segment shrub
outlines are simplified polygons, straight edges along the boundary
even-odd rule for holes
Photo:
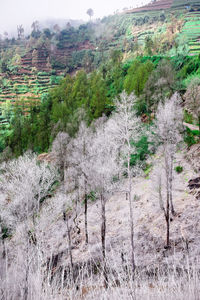
[[[43,71],[45,72],[38,72],[37,75],[40,76],[48,76],[49,74],[50,73]]]
[[[189,147],[190,147],[195,144],[196,144],[196,141],[195,136],[197,136],[199,132],[200,131],[191,130],[188,128],[186,128],[185,137],[184,136],[184,141],[188,146]]]
[[[0,238],[1,239],[3,240],[12,236],[11,235],[10,229],[5,226],[2,226],[2,230]]]
[[[149,154],[151,153],[149,149],[149,145],[148,138],[146,136],[142,136],[140,140],[135,144],[133,142],[133,144],[136,148],[137,149],[137,153],[131,155],[131,160],[130,162],[131,166],[134,166],[137,162],[142,161],[144,161]]]
[[[188,111],[184,110],[184,122],[191,124],[193,124],[193,118],[192,113],[191,115]]]
[[[144,171],[145,177],[148,178],[150,173],[152,169],[152,164],[146,164]]]
[[[176,168],[175,166],[175,171],[179,174],[183,171],[183,167],[181,166],[177,166]]]
[[[95,191],[91,191],[87,196],[87,199],[92,201],[93,202],[97,199],[96,192]]]

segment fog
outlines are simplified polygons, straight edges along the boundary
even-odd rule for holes
[[[11,35],[16,34],[16,29],[17,25],[22,24],[25,28],[25,35],[29,31],[32,23],[35,20],[43,21],[49,19],[75,19],[88,20],[88,16],[86,12],[88,8],[92,8],[94,12],[94,18],[98,18],[107,15],[111,14],[118,9],[121,10],[125,7],[134,7],[148,3],[150,0],[106,0],[97,1],[93,0],[75,0],[71,1],[67,0],[0,0],[0,33],[7,31]]]

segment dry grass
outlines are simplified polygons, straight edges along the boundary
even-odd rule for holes
[[[86,300],[126,300],[130,299],[154,300],[196,300],[200,299],[200,275],[194,263],[190,263],[187,258],[182,268],[176,268],[175,264],[173,269],[168,269],[167,266],[163,269],[151,269],[140,272],[139,269],[133,281],[129,266],[118,265],[113,267],[113,261],[111,266],[107,263],[109,274],[108,288],[106,290],[103,284],[103,276],[101,271],[99,268],[97,275],[93,274],[88,279],[86,275],[89,271],[85,269],[82,269],[76,282],[74,285],[63,288],[63,290],[58,293],[55,299]]]

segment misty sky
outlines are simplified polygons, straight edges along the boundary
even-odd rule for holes
[[[86,12],[88,8],[92,8],[95,14],[94,17],[98,18],[112,13],[118,9],[131,6],[135,7],[150,2],[150,0],[102,0],[98,1],[94,0],[51,0],[0,0],[0,32],[15,30],[15,29],[18,24],[22,24],[26,27],[31,25],[34,20],[44,20],[50,17],[56,18],[76,19],[80,19],[87,20],[88,16]]]

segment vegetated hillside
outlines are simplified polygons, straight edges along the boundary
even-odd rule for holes
[[[193,0],[190,1],[186,0],[154,0],[156,1],[152,1],[148,4],[144,6],[133,9],[127,11],[127,13],[141,12],[161,10],[167,10],[172,9],[172,11],[177,9],[186,10],[184,9],[191,10],[198,10],[200,6],[200,5],[199,1]]]
[[[110,58],[112,52],[117,49],[123,52],[124,61],[138,55],[166,55],[171,56],[179,54],[192,55],[199,53],[199,16],[198,12],[199,6],[198,1],[190,1],[189,6],[187,1],[177,1],[155,1],[146,6],[130,11],[103,18],[102,20],[88,23],[75,28],[68,22],[64,28],[60,27],[59,24],[51,24],[51,28],[40,28],[40,24],[36,21],[32,24],[32,33],[27,37],[23,27],[18,26],[18,39],[9,39],[7,34],[1,42],[1,89],[0,102],[4,103],[9,100],[13,103],[17,100],[21,102],[30,103],[31,99],[41,100],[45,95],[50,86],[54,86],[66,73],[73,74],[82,68],[89,72],[98,67]],[[2,116],[3,123],[6,123],[6,119]],[[27,111],[29,105],[25,104]],[[37,76],[43,76],[43,80]]]
[[[108,119],[102,118],[89,127],[82,123],[74,139],[70,139],[66,132],[60,132],[53,143],[51,154],[37,156],[29,153],[1,165],[0,197],[1,205],[0,213],[1,219],[1,248],[0,267],[1,289],[0,294],[2,298],[11,299],[19,296],[23,299],[109,299],[129,299],[136,296],[142,299],[184,299],[185,295],[191,300],[199,297],[199,235],[200,231],[199,222],[199,185],[199,159],[200,151],[199,144],[193,145],[189,150],[182,140],[182,109],[175,96],[159,106],[154,126],[143,124],[133,111],[134,96],[123,93],[120,97],[122,102],[115,102],[116,110]],[[171,212],[172,204],[168,207],[168,179],[172,180],[172,197],[174,213]],[[131,154],[127,152],[127,139],[131,141]],[[169,245],[167,241],[167,218],[169,222]],[[133,246],[131,242],[131,222],[133,222]],[[134,249],[134,269],[133,271],[131,254]],[[127,126],[131,135],[125,135]],[[131,159],[131,168],[125,161]],[[184,123],[193,130],[198,128]],[[168,178],[170,169],[173,175]],[[132,206],[132,215],[130,211],[130,202]],[[167,163],[172,163],[172,169]],[[165,209],[170,215],[166,216]]]
[[[94,49],[94,47],[85,35],[84,31],[89,35],[89,29],[84,29],[84,25],[78,31],[69,25],[68,24],[68,29],[61,30],[57,24],[54,32],[47,29],[41,32],[38,27],[32,31],[32,35],[26,38],[22,36],[16,40],[14,38],[11,40],[6,39],[1,42],[1,103],[5,103],[8,99],[12,104],[20,100],[21,103],[24,99],[24,105],[27,109],[32,100],[31,99],[40,101],[50,88],[54,87],[66,73],[69,69],[70,72],[77,68],[87,51]]]
[[[174,1],[172,0],[161,0],[157,1],[153,1],[150,3],[144,6],[130,10],[129,9],[128,13],[139,12],[150,11],[161,10],[165,10],[171,8]]]
[[[6,300],[17,299],[49,299],[124,299],[169,299],[178,300],[187,298],[192,300],[200,298],[199,240],[200,158],[200,57],[195,49],[192,56],[188,43],[191,18],[198,18],[198,12],[189,10],[183,5],[181,13],[171,7],[164,12],[152,11],[110,16],[96,23],[91,22],[74,29],[69,23],[63,31],[56,25],[52,31],[47,29],[41,32],[37,21],[29,38],[19,36],[18,40],[1,40],[1,77],[2,116],[7,122],[1,126],[0,149],[0,297]],[[198,40],[195,24],[194,40]],[[188,9],[194,11],[195,6]]]

